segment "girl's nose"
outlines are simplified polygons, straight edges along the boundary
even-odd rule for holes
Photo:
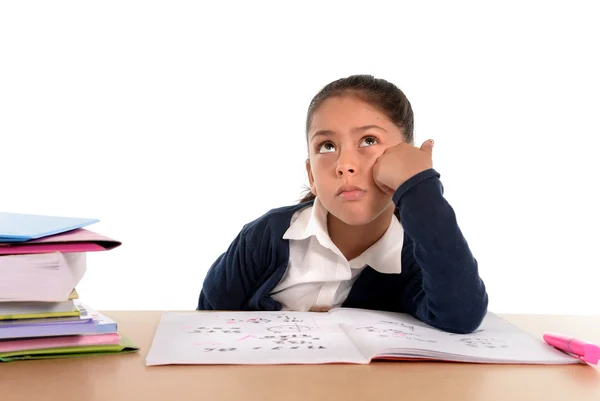
[[[336,169],[337,176],[342,177],[346,175],[354,175],[357,170],[357,165],[356,158],[352,157],[352,155],[347,153],[340,155]]]
[[[345,175],[353,175],[355,172],[355,168],[354,168],[350,166],[343,165],[338,165],[337,171],[337,175],[341,177]]]

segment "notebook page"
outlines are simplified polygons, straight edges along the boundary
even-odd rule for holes
[[[353,309],[337,309],[330,312],[347,334],[363,351],[364,355],[379,356],[410,356],[474,362],[501,363],[524,363],[557,364],[578,363],[578,360],[559,351],[548,345],[541,339],[537,339],[505,320],[490,312],[476,331],[470,334],[454,334],[431,327],[407,314]]]
[[[350,308],[334,308],[328,312],[345,332],[350,339],[358,346],[366,357],[374,358],[389,348],[404,347],[418,347],[422,342],[432,341],[431,337],[435,335],[436,330],[409,315]]]
[[[325,313],[295,312],[166,312],[162,316],[146,360],[146,366],[173,364],[294,364],[349,363],[368,363],[369,361],[348,338],[331,316]]]

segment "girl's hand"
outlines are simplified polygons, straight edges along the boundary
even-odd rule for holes
[[[391,195],[397,190],[400,185],[415,175],[433,167],[432,156],[433,140],[427,140],[418,148],[406,143],[401,143],[397,145],[386,149],[380,157],[376,161],[373,168],[373,175],[376,185],[386,194]]]

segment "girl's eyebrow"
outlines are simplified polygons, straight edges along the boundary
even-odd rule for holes
[[[387,133],[387,131],[383,128],[377,125],[367,125],[365,126],[357,127],[353,129],[353,133],[361,133],[370,129],[378,129],[382,131]],[[330,130],[319,130],[312,136],[311,141],[315,139],[316,137],[321,136],[326,136],[335,135],[335,132]]]

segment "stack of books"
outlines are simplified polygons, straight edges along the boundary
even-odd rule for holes
[[[137,347],[118,331],[117,323],[81,302],[76,288],[87,270],[87,256],[90,252],[105,251],[118,247],[122,243],[83,228],[99,220],[66,217],[46,216],[0,212],[0,362],[28,359],[42,359],[131,352],[138,351]]]

